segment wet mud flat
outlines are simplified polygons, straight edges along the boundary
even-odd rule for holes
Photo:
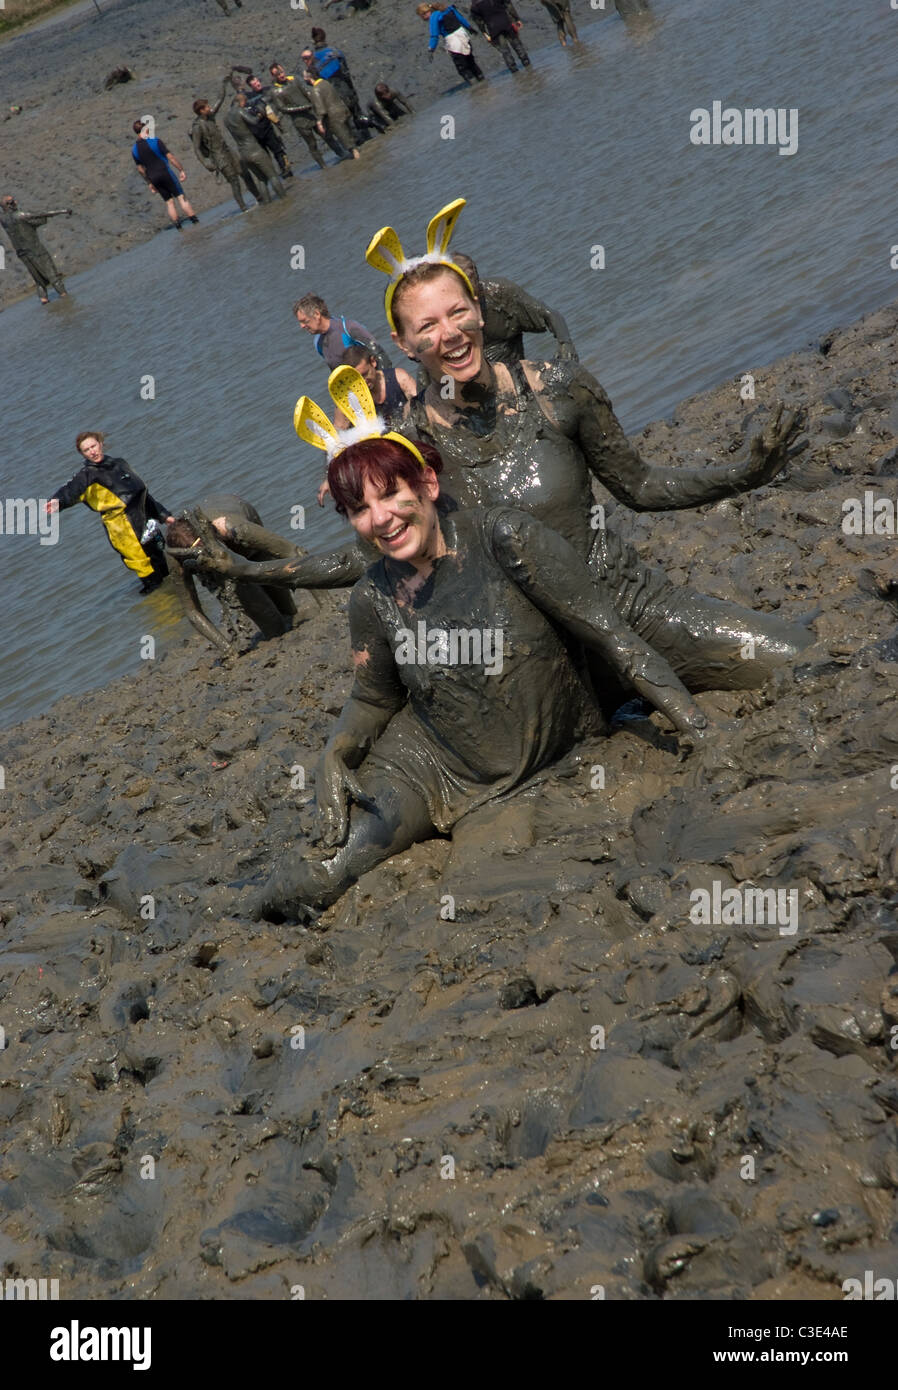
[[[378,867],[309,929],[203,917],[196,907],[208,885],[252,876],[311,826],[311,771],[348,686],[345,593],[325,596],[320,614],[290,634],[224,666],[193,640],[132,676],[0,735],[6,789],[0,795],[0,1026],[0,1271],[60,1279],[60,1297],[283,1298],[457,1299],[606,1298],[841,1298],[844,1279],[892,1275],[898,1162],[896,921],[898,661],[850,656],[896,630],[895,534],[845,534],[845,500],[898,499],[898,303],[768,368],[754,367],[756,400],[740,401],[738,379],[689,401],[637,441],[658,462],[724,457],[776,395],[808,405],[808,446],[774,487],[695,513],[616,515],[615,523],[673,575],[711,593],[793,617],[819,611],[807,672],[782,676],[759,693],[699,696],[703,707],[736,727],[685,757],[657,718],[626,725],[528,790]],[[718,898],[747,885],[794,895],[795,922],[695,921],[696,889]]]

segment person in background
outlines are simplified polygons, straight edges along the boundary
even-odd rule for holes
[[[177,157],[169,151],[162,140],[154,137],[148,137],[148,127],[140,120],[135,120],[132,129],[138,138],[132,147],[132,157],[147,185],[163,198],[168,216],[176,228],[180,230],[182,223],[175,205],[176,199],[185,218],[196,224],[199,220],[186,197],[178,177],[186,179],[186,172]]]
[[[412,115],[413,109],[405,96],[397,90],[392,88],[385,82],[378,82],[374,90],[374,100],[369,106],[369,112],[378,114],[392,122],[400,120],[407,113]]]
[[[275,119],[272,119],[272,110],[269,106],[261,79],[254,75],[247,77],[245,116],[250,123],[253,133],[261,145],[270,154],[283,178],[293,178],[293,173],[286,155],[286,149]]]
[[[227,80],[216,105],[212,108],[206,99],[194,100],[193,109],[196,117],[191,128],[191,140],[198,160],[208,171],[227,180],[241,213],[247,210],[240,183],[241,176],[249,191],[257,201],[261,201],[256,185],[250,173],[228,143],[214,118],[224,102]]]
[[[572,17],[570,0],[541,0],[550,17],[556,25],[559,39],[562,46],[567,46],[567,34],[573,42],[579,42],[577,30]]]
[[[50,210],[40,213],[27,213],[19,209],[15,197],[6,194],[0,201],[0,225],[6,233],[16,254],[36,285],[40,304],[49,304],[48,290],[52,286],[61,298],[67,295],[63,279],[51,255],[41,243],[37,229],[45,224],[49,218],[62,215],[71,216],[71,209]]]
[[[489,43],[497,47],[510,71],[518,72],[514,54],[520,59],[522,67],[530,67],[530,59],[519,36],[520,20],[512,0],[473,0],[471,7],[471,16]]]
[[[236,582],[210,574],[200,576],[203,586],[218,600],[224,633],[204,613],[196,588],[196,577],[172,551],[175,547],[186,551],[199,543],[210,527],[229,550],[246,559],[263,561],[295,555],[296,546],[263,527],[260,515],[252,504],[237,495],[215,495],[203,499],[196,508],[170,521],[165,532],[166,558],[174,589],[192,626],[224,654],[246,649],[260,633],[266,638],[279,636],[290,630],[297,616],[296,605],[291,594],[281,587]],[[318,608],[317,600],[303,605],[301,619],[312,615]]]
[[[237,91],[225,118],[225,128],[234,140],[243,165],[259,188],[259,197],[262,203],[271,203],[270,183],[279,197],[284,197],[286,190],[268,153],[260,144],[253,132],[251,121],[247,119],[245,108],[247,99],[245,91]]]
[[[289,116],[298,136],[305,144],[319,168],[325,168],[325,162],[319,148],[316,116],[309,99],[304,83],[287,73],[282,64],[273,61],[269,69],[274,84],[267,89],[268,100],[279,116]]]
[[[149,520],[164,522],[170,514],[152,496],[143,480],[130,470],[124,458],[106,457],[104,449],[105,436],[101,431],[92,430],[79,433],[75,445],[82,457],[82,466],[70,481],[57,490],[46,503],[46,513],[62,511],[80,502],[100,515],[109,541],[127,567],[142,580],[141,591],[146,594],[163,582],[168,571],[159,543],[143,545],[141,539]]]
[[[429,57],[431,62],[441,37],[459,74],[468,86],[472,80],[484,81],[484,75],[473,55],[469,35],[478,32],[454,5],[421,3],[416,8],[416,13],[429,24]]]
[[[356,138],[350,127],[350,111],[330,82],[314,75],[314,69],[307,67],[303,77],[309,88],[311,104],[318,118],[317,128],[322,137],[330,133],[343,149],[341,159],[360,158]]]
[[[331,83],[338,95],[346,105],[353,119],[361,118],[361,107],[358,95],[350,74],[347,61],[342,51],[327,45],[325,31],[319,27],[314,27],[311,32],[315,60],[318,70],[318,76]]]
[[[339,316],[332,317],[325,301],[315,294],[308,294],[293,304],[293,313],[301,328],[313,335],[315,348],[331,370],[341,364],[343,355],[347,348],[354,345],[364,348],[373,353],[380,365],[389,365],[389,358],[367,328],[359,322]]]

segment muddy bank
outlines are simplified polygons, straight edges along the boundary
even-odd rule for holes
[[[310,0],[311,14],[290,7],[287,0],[245,0],[240,10],[229,0],[227,15],[211,0],[120,0],[98,15],[93,8],[14,36],[0,46],[0,82],[7,105],[0,117],[4,151],[2,191],[11,191],[27,211],[71,205],[76,214],[62,226],[54,220],[42,236],[64,274],[72,274],[150,238],[166,224],[163,206],[139,178],[130,155],[133,119],[155,114],[158,133],[188,169],[187,193],[200,213],[227,200],[228,189],[198,163],[189,141],[194,98],[216,99],[224,72],[234,63],[249,65],[267,81],[270,61],[282,61],[291,72],[301,71],[300,55],[315,24],[324,28],[330,43],[344,51],[363,102],[371,100],[375,83],[382,79],[407,94],[418,112],[459,82],[448,55],[440,51],[431,64],[427,57],[427,30],[411,3],[377,0],[367,12],[355,13],[340,5],[324,11],[317,0]],[[307,177],[292,180],[292,198],[300,201],[321,191],[321,176],[291,128],[285,134],[289,157]],[[555,29],[542,5],[534,0],[524,7],[524,41],[534,50],[555,40]],[[6,274],[0,277],[0,305],[24,296],[33,286],[11,253]],[[478,60],[487,76],[505,71],[501,57],[477,39]],[[129,66],[136,79],[105,91],[104,80],[112,69]],[[401,141],[401,124],[382,138]],[[587,8],[580,18],[585,25],[595,17]],[[22,106],[22,114],[10,115],[8,104]]]
[[[681,758],[657,719],[623,728],[531,793],[471,816],[448,838],[415,847],[369,874],[310,930],[198,918],[195,904],[207,885],[248,877],[310,825],[311,771],[348,684],[344,596],[328,596],[318,617],[226,667],[193,641],[139,673],[0,735],[6,789],[0,798],[0,1021],[8,1044],[0,1056],[2,1273],[59,1278],[63,1297],[289,1298],[298,1284],[309,1298],[588,1298],[599,1283],[609,1298],[841,1298],[843,1279],[892,1271],[898,1166],[898,1083],[889,1036],[898,1016],[895,981],[898,832],[891,769],[898,761],[894,662],[849,663],[851,652],[896,630],[894,535],[846,535],[840,527],[846,498],[898,498],[898,303],[755,375],[756,401],[740,402],[738,380],[689,401],[638,439],[657,462],[724,457],[774,395],[808,405],[808,446],[777,485],[696,513],[616,516],[618,525],[673,574],[704,590],[791,618],[816,612],[815,669],[751,695],[700,696],[704,708],[736,724],[718,743]],[[796,926],[693,923],[692,891],[718,883],[794,892]]]

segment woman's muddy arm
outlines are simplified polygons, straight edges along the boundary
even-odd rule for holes
[[[226,515],[223,519],[224,525],[223,533],[228,540],[245,547],[266,552],[272,560],[281,559],[304,559],[305,551],[293,542],[277,533],[239,516]]]
[[[181,603],[184,612],[193,627],[224,654],[232,652],[232,646],[220,631],[203,612],[197,593],[193,576],[185,571],[183,565],[167,550],[166,559],[172,584]]]
[[[682,732],[695,733],[707,728],[707,719],[666,660],[621,620],[611,601],[579,555],[564,538],[528,514],[513,508],[495,510],[490,522],[492,549],[505,572],[540,610],[567,629],[585,646],[597,651],[620,677],[629,682]]]
[[[579,367],[571,381],[569,392],[577,404],[578,438],[590,469],[617,499],[636,510],[662,510],[695,507],[762,486],[778,474],[788,461],[789,447],[799,430],[799,415],[778,405],[769,429],[752,437],[748,460],[735,460],[726,464],[679,467],[665,467],[645,462],[624,434],[603,387],[584,369]]]
[[[316,773],[316,791],[319,830],[323,843],[332,847],[342,844],[348,832],[350,802],[368,805],[365,793],[353,774],[406,700],[406,693],[399,680],[393,653],[384,635],[364,583],[356,586],[350,601],[349,617],[355,675],[354,685],[325,748]]]
[[[195,526],[202,538],[202,546],[186,551],[173,550],[174,557],[187,563],[191,568],[223,575],[229,578],[268,585],[278,585],[289,588],[332,588],[347,587],[357,582],[377,556],[376,549],[353,543],[322,556],[308,556],[297,546],[283,537],[235,517],[226,519],[234,534],[262,535],[280,550],[283,558],[261,561],[250,561],[231,550],[219,539],[205,518],[195,511],[187,511],[186,516]]]

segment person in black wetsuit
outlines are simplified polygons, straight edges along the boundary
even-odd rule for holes
[[[161,139],[148,137],[148,132],[142,121],[136,119],[132,128],[137,137],[132,147],[132,157],[140,173],[147,185],[163,198],[168,216],[177,229],[181,230],[181,219],[175,206],[176,199],[185,218],[196,224],[199,220],[185,194],[178,176],[182,179],[186,178],[186,172],[175,155],[169,151]]]
[[[141,538],[149,520],[164,522],[170,514],[152,496],[143,480],[130,470],[124,458],[108,458],[104,452],[104,435],[98,431],[84,431],[77,436],[76,445],[84,460],[83,465],[70,481],[55,492],[46,504],[47,511],[61,511],[81,502],[99,514],[104,525],[109,542],[122,558],[124,564],[142,580],[141,592],[149,592],[164,580],[168,572],[160,543],[142,545]]]
[[[293,177],[284,142],[276,122],[271,119],[268,100],[261,79],[254,75],[247,77],[246,90],[246,103],[244,114],[256,138],[262,146],[270,154],[283,178]]]
[[[515,56],[520,60],[522,68],[531,66],[529,56],[519,36],[520,19],[512,0],[473,0],[471,7],[471,17],[489,42],[498,48],[510,72],[518,72]]]
[[[365,381],[380,415],[392,427],[403,419],[407,411],[407,404],[416,394],[415,381],[404,368],[394,368],[389,363],[379,364],[377,356],[368,349],[354,344],[347,348],[342,355],[341,362],[356,369]],[[335,426],[339,429],[344,428],[343,419],[338,410]]]
[[[440,505],[439,454],[425,443],[409,444],[390,436],[354,442],[331,457],[329,481],[338,508],[379,556],[352,590],[349,619],[356,682],[319,762],[316,787],[321,838],[337,852],[326,858],[287,851],[264,885],[245,889],[229,912],[278,920],[305,920],[310,910],[331,904],[363,873],[418,840],[449,830],[464,814],[529,782],[583,738],[604,731],[590,682],[578,657],[582,643],[657,706],[679,731],[703,739],[709,723],[665,661],[622,623],[571,545],[533,517],[509,505],[463,512]]]

